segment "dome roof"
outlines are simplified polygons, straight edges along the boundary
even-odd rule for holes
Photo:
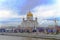
[[[30,12],[28,12],[27,16],[32,16],[34,15]]]

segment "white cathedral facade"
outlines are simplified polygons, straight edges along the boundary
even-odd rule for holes
[[[28,14],[27,12],[26,21],[24,17],[23,19],[20,26],[23,27],[38,27],[39,25],[37,20],[37,16],[34,21],[33,16],[33,15],[29,10]]]

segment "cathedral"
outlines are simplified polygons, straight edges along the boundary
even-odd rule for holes
[[[34,20],[33,15],[31,12],[32,11],[29,11],[26,16],[26,20],[24,17],[23,19],[20,26],[23,27],[39,27],[38,21],[37,20],[37,16]]]

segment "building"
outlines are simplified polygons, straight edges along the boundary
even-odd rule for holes
[[[20,26],[24,28],[25,28],[26,32],[27,31],[29,30],[30,32],[34,29],[36,29],[36,27],[40,27],[39,26],[37,19],[37,16],[34,20],[33,15],[30,10],[27,14],[26,18],[27,19],[23,18],[23,21],[22,21]]]
[[[27,14],[26,18],[27,19],[23,18],[23,21],[22,21],[20,26],[23,27],[38,27],[39,26],[37,20],[37,19],[36,17],[34,21],[33,16],[33,14],[29,11]]]
[[[60,26],[56,26],[57,31],[60,33]]]

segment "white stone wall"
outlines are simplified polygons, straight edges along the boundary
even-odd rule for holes
[[[35,27],[33,26],[38,27],[38,21],[37,23],[34,19],[33,21],[26,21],[21,23],[21,27]]]
[[[33,20],[33,16],[29,16],[28,18],[27,16],[27,20]]]

